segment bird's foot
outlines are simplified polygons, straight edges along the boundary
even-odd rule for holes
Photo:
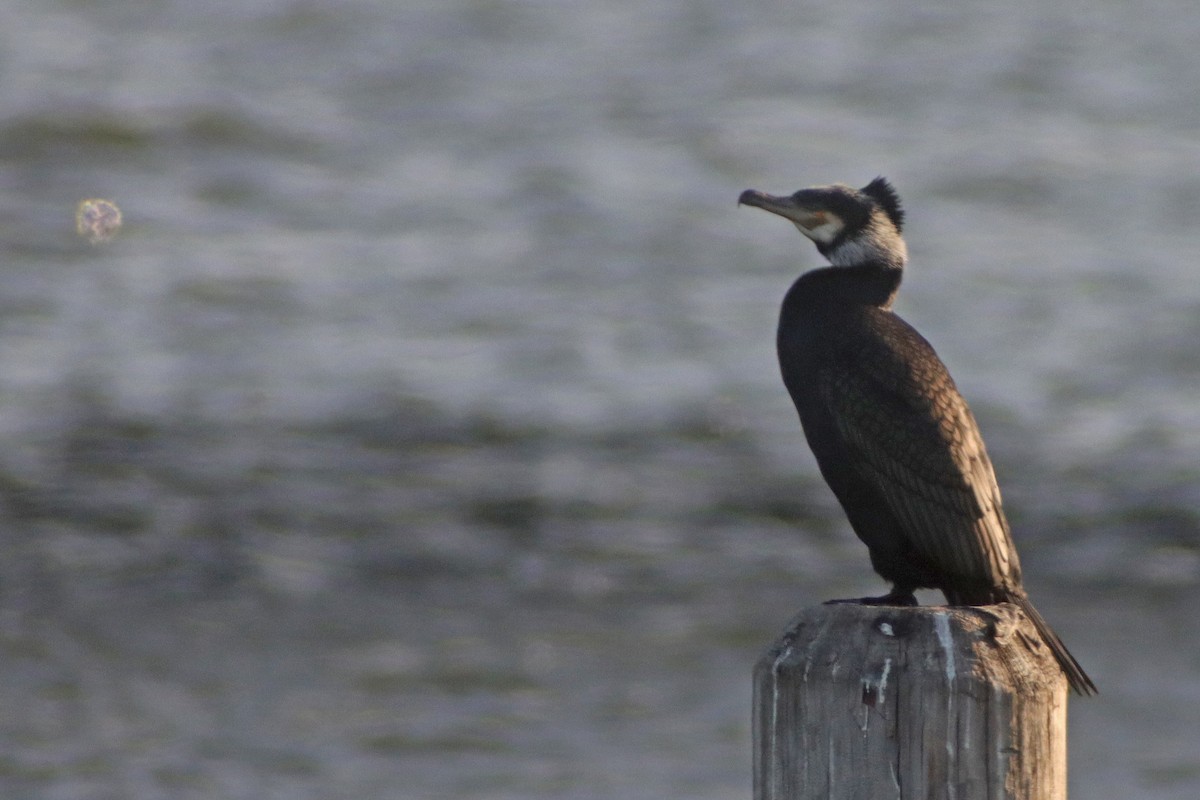
[[[857,604],[873,606],[903,606],[912,607],[917,606],[918,602],[912,591],[894,590],[882,596],[844,599],[837,599],[826,601],[825,604]]]

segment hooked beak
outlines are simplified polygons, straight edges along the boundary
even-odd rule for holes
[[[826,215],[822,212],[809,210],[797,204],[794,198],[786,196],[782,197],[768,194],[755,190],[750,189],[743,192],[738,199],[738,205],[745,205],[757,207],[785,218],[804,229],[811,230],[817,228],[826,222]]]

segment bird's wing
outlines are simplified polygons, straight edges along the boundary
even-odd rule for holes
[[[889,314],[864,351],[861,340],[820,376],[822,394],[857,467],[866,479],[878,488],[918,552],[945,574],[961,577],[965,584],[985,583],[996,588],[1019,580],[1019,568],[994,473],[975,419],[932,347],[902,320]]]

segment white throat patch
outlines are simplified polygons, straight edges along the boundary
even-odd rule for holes
[[[818,244],[826,245],[833,241],[841,233],[845,226],[844,222],[838,215],[823,211],[813,215],[810,221],[814,223],[813,227],[808,227],[800,222],[793,220],[793,223],[801,233]]]
[[[854,266],[874,262],[880,262],[901,268],[907,263],[907,250],[904,240],[891,224],[874,217],[859,235],[848,238],[837,247],[825,254],[833,266]]]

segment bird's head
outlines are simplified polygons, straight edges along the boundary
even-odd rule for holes
[[[746,190],[739,198],[739,203],[761,208],[790,220],[799,231],[814,242],[820,252],[835,266],[855,266],[873,263],[901,269],[907,260],[906,248],[901,232],[904,216],[897,193],[885,178],[879,177],[860,190],[841,184],[802,189],[790,196],[775,196],[754,190]]]

